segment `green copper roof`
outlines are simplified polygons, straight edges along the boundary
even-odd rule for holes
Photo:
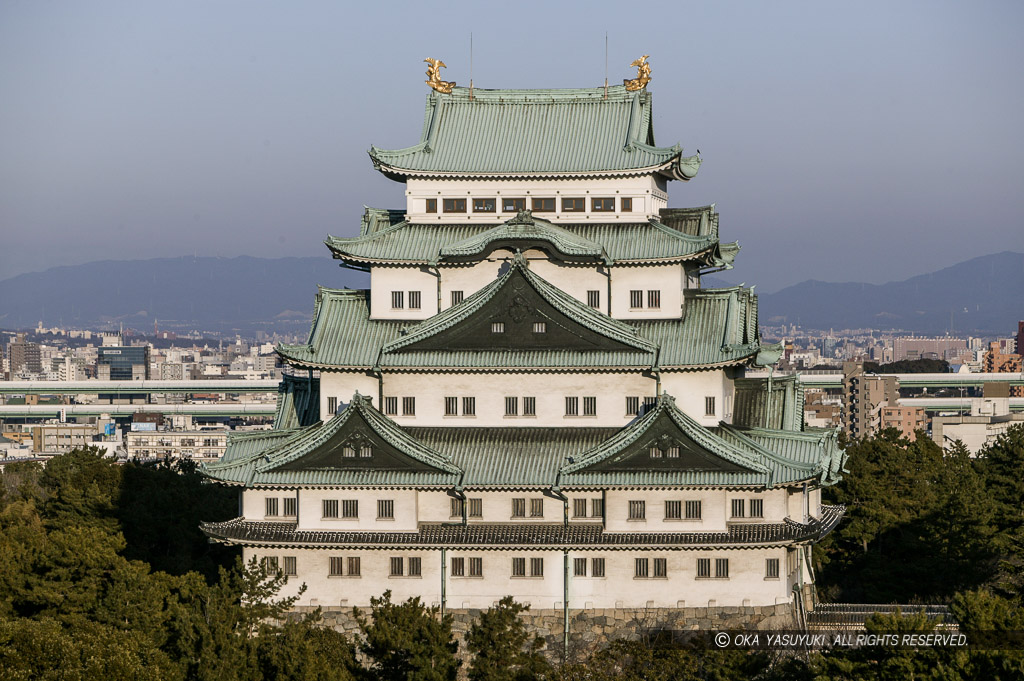
[[[278,390],[277,407],[274,420],[274,428],[286,430],[311,425],[319,420],[319,379],[308,376],[296,376],[285,374]]]
[[[606,88],[559,90],[473,90],[455,88],[451,94],[428,93],[423,130],[419,144],[404,149],[388,150],[372,147],[369,153],[375,167],[396,181],[411,176],[457,176],[478,177],[594,175],[659,173],[670,178],[688,180],[696,175],[700,162],[699,156],[683,158],[681,146],[655,147],[651,109],[652,97],[649,91],[629,92],[622,85]]]
[[[719,243],[718,216],[713,206],[694,209],[667,209],[662,211],[662,219],[636,223],[602,223],[554,224],[535,215],[518,215],[501,224],[415,224],[396,220],[396,212],[367,209],[360,236],[350,238],[329,236],[325,242],[336,258],[356,267],[385,264],[396,265],[433,265],[464,262],[468,259],[480,259],[496,248],[518,248],[523,251],[534,245],[548,251],[553,257],[575,261],[591,260],[604,264],[631,264],[694,261],[707,267],[731,267],[739,248],[736,243],[724,244]],[[690,213],[686,218],[675,213]],[[669,226],[665,220],[679,227]]]
[[[736,379],[734,383],[735,392],[734,403],[733,423],[743,426],[795,431],[802,430],[804,400],[802,387],[796,375],[771,379],[765,378],[746,378]]]

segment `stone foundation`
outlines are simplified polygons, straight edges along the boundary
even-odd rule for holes
[[[568,660],[580,659],[615,639],[650,640],[677,632],[704,630],[742,629],[755,630],[791,630],[797,628],[794,605],[787,603],[773,606],[656,608],[569,610],[570,627]],[[553,661],[563,660],[563,611],[550,609],[532,609],[520,615],[530,633],[546,640],[546,652]],[[324,608],[322,625],[353,637],[359,632],[351,608]],[[462,650],[465,634],[482,611],[478,609],[447,609],[453,618],[453,630]],[[306,613],[316,609],[309,606],[300,606],[295,611]]]

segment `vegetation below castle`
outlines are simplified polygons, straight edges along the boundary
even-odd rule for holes
[[[117,466],[89,449],[55,458],[44,468],[32,463],[8,464],[0,478],[0,679],[417,679],[453,679],[460,667],[450,621],[416,600],[396,604],[385,593],[363,614],[358,641],[317,625],[317,614],[301,619],[282,617],[293,601],[277,597],[283,577],[238,563],[233,551],[207,543],[198,529],[199,520],[227,519],[236,513],[236,492],[203,483],[192,466]],[[849,474],[828,493],[830,502],[848,504],[848,519],[814,551],[822,599],[866,603],[949,602],[964,631],[1024,631],[1021,597],[1024,560],[1024,427],[1011,430],[976,460],[959,446],[944,453],[926,437],[911,443],[890,432],[850,446]],[[588,658],[553,668],[516,616],[523,606],[509,598],[482,614],[465,637],[468,678],[483,681],[546,679],[785,679],[936,678],[1020,678],[1024,664],[1022,651],[962,651],[873,648],[805,654],[713,650],[658,641],[616,641]],[[931,625],[922,618],[877,618],[869,625],[878,631],[927,630]]]

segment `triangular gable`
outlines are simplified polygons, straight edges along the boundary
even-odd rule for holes
[[[369,399],[356,393],[348,407],[325,423],[304,431],[294,439],[281,443],[265,455],[265,463],[256,467],[257,472],[312,470],[398,470],[435,473],[441,471],[457,475],[462,472],[447,457],[421,444],[371,406]]]
[[[561,473],[589,472],[654,471],[676,472],[687,471],[705,471],[745,473],[755,472],[768,474],[768,467],[741,450],[712,433],[677,408],[672,397],[663,394],[655,408],[600,445],[562,467]]]
[[[497,248],[506,248],[524,250],[538,245],[562,260],[585,261],[598,260],[607,264],[611,262],[602,245],[544,220],[533,216],[531,211],[520,211],[517,216],[494,228],[442,247],[439,252],[442,259],[452,261],[467,259],[476,260]]]
[[[452,307],[418,326],[405,336],[387,343],[382,350],[384,354],[403,351],[438,350],[491,350],[496,349],[529,350],[559,349],[612,351],[649,352],[653,362],[656,346],[639,336],[634,328],[591,309],[529,271],[526,259],[517,253],[506,273],[459,305]]]

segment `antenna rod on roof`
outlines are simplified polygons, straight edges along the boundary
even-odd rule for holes
[[[470,82],[470,90],[469,97],[471,102],[473,99],[473,36],[471,31],[470,36],[470,73],[471,77]]]
[[[604,99],[607,99],[608,93],[608,33],[606,30],[605,43],[605,70],[604,93]]]

